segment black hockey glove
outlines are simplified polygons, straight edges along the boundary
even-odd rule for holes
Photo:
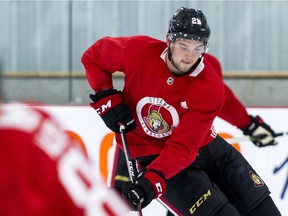
[[[244,135],[249,135],[251,140],[255,145],[259,147],[263,147],[272,145],[276,145],[277,143],[274,138],[276,137],[276,136],[275,132],[271,129],[271,127],[266,124],[262,119],[261,117],[257,116],[255,117],[250,115],[251,122],[246,128],[242,129]]]
[[[90,99],[95,103],[90,103],[90,106],[93,107],[103,120],[107,127],[113,131],[113,132],[120,133],[119,128],[119,122],[124,123],[126,132],[133,130],[136,126],[135,120],[131,114],[129,109],[122,102],[120,92],[114,89],[110,89],[108,90],[102,90],[96,93],[95,95],[91,94],[89,95]]]
[[[138,176],[138,178],[135,184],[131,183],[133,182],[128,182],[124,184],[122,191],[122,195],[131,203],[133,207],[137,210],[137,204],[140,203],[142,208],[146,207],[154,198],[157,198],[164,194],[166,190],[166,182],[164,178],[160,173],[154,170],[150,170],[145,173],[146,174],[142,173]]]

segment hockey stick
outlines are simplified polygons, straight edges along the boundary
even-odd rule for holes
[[[250,141],[250,137],[248,136],[241,136],[243,137],[239,137],[225,138],[225,140],[229,143],[234,143],[246,141]],[[287,136],[288,135],[288,131],[284,132],[277,133],[276,132],[275,137]]]
[[[130,181],[134,184],[136,183],[136,172],[134,170],[132,159],[131,159],[126,136],[125,128],[124,124],[120,123],[119,124],[119,128],[121,136],[122,142],[124,148],[124,152],[127,166],[129,174]],[[138,215],[141,216],[143,216],[142,211],[141,203],[138,203],[137,206]]]

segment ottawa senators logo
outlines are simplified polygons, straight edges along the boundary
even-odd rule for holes
[[[256,187],[260,187],[264,186],[264,181],[257,175],[252,171],[249,171],[249,175],[252,180],[253,180],[255,188]]]
[[[144,120],[147,126],[151,130],[155,132],[160,133],[167,132],[169,128],[168,124],[165,121],[162,117],[160,112],[160,108],[162,107],[155,105],[151,105],[148,112],[148,117],[143,117]]]
[[[177,112],[175,108],[166,102],[162,98],[148,97],[143,97],[137,104],[136,111],[137,109],[137,115],[143,129],[146,134],[153,137],[160,138],[166,137],[170,135],[175,127],[179,124],[179,117]]]

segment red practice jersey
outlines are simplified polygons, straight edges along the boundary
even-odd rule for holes
[[[86,70],[87,78],[90,85],[95,92],[104,89],[113,88],[112,73],[119,71],[123,72],[125,76],[125,82],[122,94],[123,103],[129,107],[132,114],[136,121],[137,128],[127,134],[129,149],[132,157],[141,157],[151,155],[160,155],[146,169],[155,169],[163,173],[167,180],[189,165],[195,160],[198,150],[209,143],[217,135],[212,125],[215,118],[221,111],[226,99],[225,87],[221,74],[221,66],[214,66],[215,62],[211,60],[210,55],[206,54],[197,67],[187,75],[179,77],[173,76],[168,70],[165,60],[167,52],[167,43],[147,36],[133,36],[116,38],[105,37],[95,42],[82,56],[82,62]],[[120,135],[116,133],[116,141],[121,145]]]
[[[92,164],[88,161],[80,147],[66,135],[58,122],[50,117],[48,113],[38,109],[22,105],[17,105],[17,109],[13,106],[0,106],[0,171],[1,175],[0,180],[0,203],[1,215],[18,216],[85,216],[107,216],[126,215],[129,210],[126,205],[118,195],[114,191],[107,188],[105,184],[99,181],[94,174],[94,169]]]

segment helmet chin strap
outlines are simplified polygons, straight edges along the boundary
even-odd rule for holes
[[[174,61],[172,57],[172,53],[170,47],[170,45],[169,45],[167,53],[168,53],[168,58],[173,66],[178,70],[184,73],[183,75],[184,75],[190,72],[191,70],[196,68],[200,62],[204,55],[204,53],[200,56],[196,63],[191,66],[187,71],[183,71],[178,68]]]

